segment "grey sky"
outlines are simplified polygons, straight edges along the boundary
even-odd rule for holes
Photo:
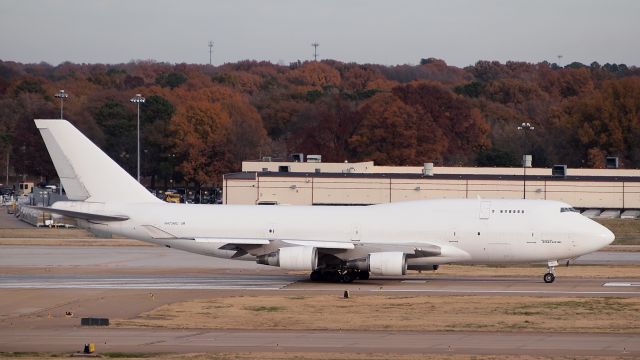
[[[483,60],[558,61],[557,55],[563,55],[561,65],[575,60],[586,63],[594,61],[640,65],[640,48],[637,43],[640,32],[640,1],[634,0],[537,0],[444,0],[440,1],[398,0],[235,0],[231,1],[177,0],[0,0],[0,59],[24,62],[48,62],[54,65],[64,61],[87,63],[117,63],[143,59],[171,62],[208,63],[208,40],[214,40],[214,64],[249,59],[285,62],[310,59],[313,53],[312,42],[318,41],[320,57],[349,62],[392,64],[417,63],[420,58],[432,57],[441,58],[451,65],[464,66]]]

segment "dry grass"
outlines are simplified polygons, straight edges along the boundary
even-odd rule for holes
[[[461,331],[518,331],[522,330],[539,331],[634,333],[640,333],[640,298],[554,298],[532,297],[466,296],[407,296],[360,295],[347,299],[331,295],[315,295],[311,296],[235,296],[182,302],[166,305],[128,320],[114,320],[113,325],[121,327],[198,328],[217,329],[280,329],[313,330],[395,330]]]
[[[597,219],[596,221],[608,228],[615,234],[616,239],[613,244],[620,245],[640,245],[640,220],[622,219]]]
[[[63,239],[86,238],[93,238],[94,236],[89,232],[85,230],[76,228],[71,228],[67,229],[63,228],[52,228],[44,227],[42,228],[32,227],[30,228],[10,228],[0,229],[0,238],[19,238],[26,239],[30,238],[51,239]]]
[[[546,265],[507,265],[503,266],[499,265],[442,265],[438,271],[425,271],[421,273],[422,275],[431,277],[432,276],[440,277],[461,276],[517,277],[541,278],[546,271]],[[556,268],[556,274],[560,282],[563,277],[584,278],[640,278],[640,266],[634,265],[617,265],[613,266],[605,265],[571,265],[568,267],[562,265]],[[410,271],[408,275],[420,275],[418,272]]]
[[[81,246],[109,246],[113,247],[126,246],[155,246],[155,245],[136,240],[128,239],[124,239],[80,238],[61,239],[51,238],[31,238],[27,239],[23,238],[0,238],[0,246],[72,246],[76,247]]]
[[[74,228],[69,229],[59,228],[35,228],[15,229],[11,228],[5,229],[0,229],[0,246],[5,245],[22,246],[26,245],[41,246],[154,246],[141,241],[122,238],[117,236],[111,239],[98,238],[86,230]]]
[[[100,354],[104,358],[133,359],[147,359],[178,360],[182,359],[191,360],[252,360],[256,359],[269,360],[340,360],[344,359],[365,360],[369,359],[374,360],[392,359],[405,360],[425,360],[432,359],[455,360],[505,360],[509,359],[520,360],[538,360],[549,359],[548,356],[514,355],[488,355],[444,354],[403,354],[381,353],[317,353],[311,352],[307,353],[291,352],[241,352],[237,353],[202,353],[180,354],[136,353],[104,353]],[[69,354],[39,353],[0,353],[0,359],[17,359],[32,360],[55,359],[69,356]],[[629,357],[591,356],[581,356],[559,357],[554,356],[554,359],[563,360],[602,360],[625,359]]]

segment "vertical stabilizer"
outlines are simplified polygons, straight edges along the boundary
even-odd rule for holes
[[[34,121],[44,140],[49,153],[69,199],[74,200],[105,203],[110,202],[134,203],[147,202],[161,202],[148,191],[114,161],[94,144],[67,120],[38,119]]]

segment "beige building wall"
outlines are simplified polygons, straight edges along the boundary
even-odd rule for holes
[[[518,199],[523,197],[524,185],[521,177],[523,168],[498,168],[436,167],[433,172],[442,176],[415,176],[422,173],[422,167],[399,167],[375,166],[372,162],[354,163],[305,163],[283,162],[243,162],[244,173],[229,174],[224,177],[223,202],[229,204],[281,204],[300,205],[323,204],[350,204],[357,205],[428,199],[457,198],[481,198]],[[579,208],[640,208],[640,170],[606,169],[568,169],[568,178],[551,178],[551,169],[527,169],[527,174],[531,177],[526,183],[526,198],[564,201]],[[289,166],[289,174],[278,173],[279,166]]]

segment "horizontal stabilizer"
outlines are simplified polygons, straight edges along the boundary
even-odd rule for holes
[[[91,221],[102,221],[106,222],[115,221],[124,221],[129,220],[129,216],[117,214],[93,213],[83,212],[61,209],[53,208],[49,207],[31,206],[26,206],[29,208],[51,213],[57,214],[73,218],[86,220]]]

